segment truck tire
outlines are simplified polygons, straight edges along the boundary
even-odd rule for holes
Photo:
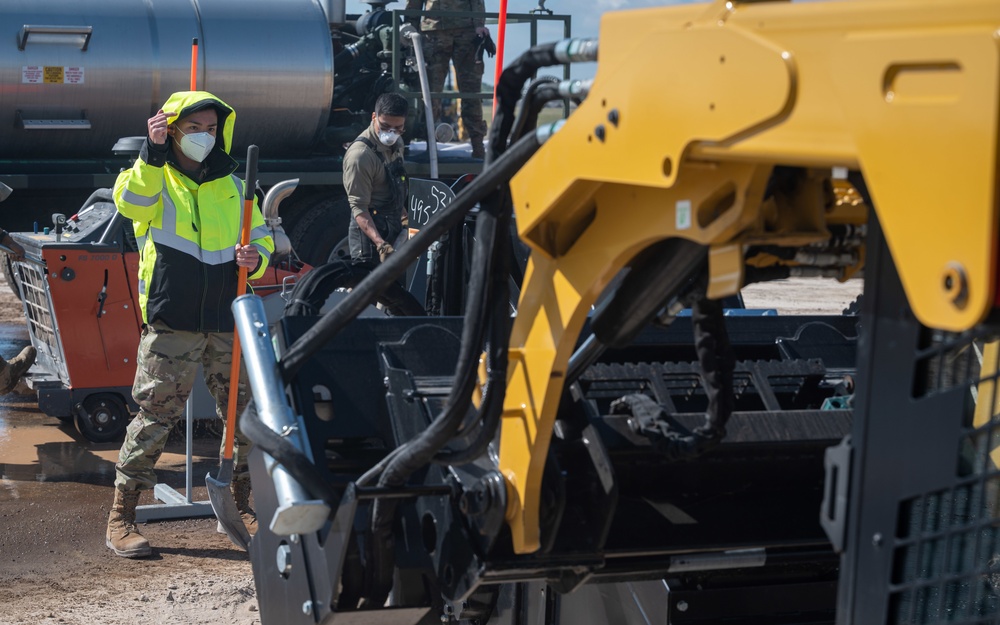
[[[350,217],[350,208],[342,188],[335,187],[308,191],[300,195],[296,193],[286,200],[289,206],[282,205],[281,215],[284,227],[297,257],[310,265],[317,266],[324,264],[332,251],[346,236]]]

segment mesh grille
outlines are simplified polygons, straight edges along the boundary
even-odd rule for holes
[[[17,268],[28,327],[35,347],[39,354],[39,362],[48,361],[60,374],[61,379],[69,380],[58,334],[58,329],[52,310],[45,267],[31,263],[17,263]]]
[[[894,542],[888,623],[898,624],[958,623],[963,624],[1000,624],[1000,524],[998,502],[1000,487],[1000,396],[997,390],[997,374],[1000,350],[996,337],[980,332],[957,335],[928,330],[918,355],[913,396],[918,398],[956,391],[964,394],[962,421],[954,445],[957,459],[953,486],[904,500],[900,504]]]

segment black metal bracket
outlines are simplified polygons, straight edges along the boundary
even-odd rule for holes
[[[820,523],[830,540],[835,552],[842,553],[845,539],[850,486],[850,472],[852,452],[851,438],[849,434],[836,446],[828,448],[825,453],[824,462],[825,471],[824,496],[821,508]]]

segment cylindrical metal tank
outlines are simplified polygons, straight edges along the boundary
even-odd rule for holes
[[[333,90],[332,46],[328,22],[319,0],[38,0],[3,0],[0,4],[0,159],[78,159],[112,157],[111,148],[119,137],[146,134],[146,121],[173,92],[189,89],[192,39],[199,39],[198,89],[210,91],[233,107],[237,114],[233,154],[240,158],[250,143],[259,145],[262,158],[286,157],[306,153],[329,119]]]

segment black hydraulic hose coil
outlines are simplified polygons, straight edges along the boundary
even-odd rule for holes
[[[551,77],[541,77],[532,81],[526,89],[520,105],[512,132],[515,140],[535,129],[537,122],[537,116],[546,102],[560,97],[558,90],[558,79]]]
[[[469,462],[482,455],[493,438],[500,422],[505,394],[508,364],[509,340],[512,322],[509,307],[509,271],[511,263],[510,248],[505,236],[510,226],[511,214],[508,194],[501,193],[504,207],[497,219],[497,236],[494,241],[494,268],[490,275],[491,283],[488,301],[491,310],[489,318],[490,330],[486,352],[487,376],[478,413],[479,432],[467,448],[453,451],[439,451],[433,459],[437,464],[461,464]]]
[[[692,317],[695,345],[708,403],[706,411],[706,423],[695,432],[714,442],[721,440],[725,434],[725,428],[732,412],[734,403],[733,388],[733,372],[735,368],[735,358],[725,325],[724,311],[722,300],[711,300],[706,298],[696,302],[692,309]]]
[[[513,112],[522,87],[538,68],[560,63],[555,53],[555,44],[547,44],[527,51],[502,73],[497,92],[499,113],[490,130],[490,161],[496,161],[455,199],[463,214],[472,204],[459,203],[463,195],[472,196],[475,188],[476,200],[485,199],[482,212],[477,219],[477,244],[474,254],[473,267],[479,268],[487,255],[493,255],[497,230],[497,213],[507,209],[500,188],[506,188],[507,181],[539,147],[538,134],[532,133],[520,139],[507,151],[506,143],[514,121]],[[456,368],[455,385],[444,410],[421,435],[392,454],[379,478],[379,486],[397,486],[403,484],[413,472],[431,462],[438,451],[451,439],[462,422],[475,381],[475,361],[470,359],[470,353],[478,358],[482,337],[481,312],[467,306],[460,361]],[[365,605],[380,605],[388,594],[392,580],[393,522],[397,503],[393,500],[375,501],[372,514],[372,584],[364,601]],[[486,282],[490,274],[479,272],[478,277],[470,282],[469,304],[487,308]],[[499,417],[503,393],[491,389],[491,397],[485,399],[484,426]],[[437,220],[441,232],[428,237],[426,243],[417,247],[418,253],[461,218],[450,215],[445,228],[444,219]],[[485,435],[482,430],[468,453],[482,446]],[[398,252],[389,258],[389,262],[397,260]],[[410,245],[425,233],[421,231]],[[470,329],[470,321],[476,322]]]
[[[453,388],[442,411],[422,433],[396,450],[379,478],[378,487],[396,487],[404,485],[412,473],[429,464],[436,453],[454,437],[467,413],[470,398],[476,382],[476,371],[487,314],[487,288],[490,284],[492,254],[497,231],[495,191],[487,197],[476,220],[476,241],[472,262],[473,274],[470,280],[459,355],[455,370]],[[371,580],[370,588],[364,599],[363,605],[377,606],[384,602],[392,585],[394,538],[393,527],[398,501],[391,499],[376,499],[373,504],[371,525],[372,537],[372,565],[367,572]]]
[[[525,82],[531,78],[537,70],[543,67],[560,64],[560,60],[556,56],[556,43],[541,44],[523,53],[502,72],[496,87],[497,111],[489,130],[489,147],[488,160],[496,160],[507,150],[507,141],[515,120],[515,109]]]

